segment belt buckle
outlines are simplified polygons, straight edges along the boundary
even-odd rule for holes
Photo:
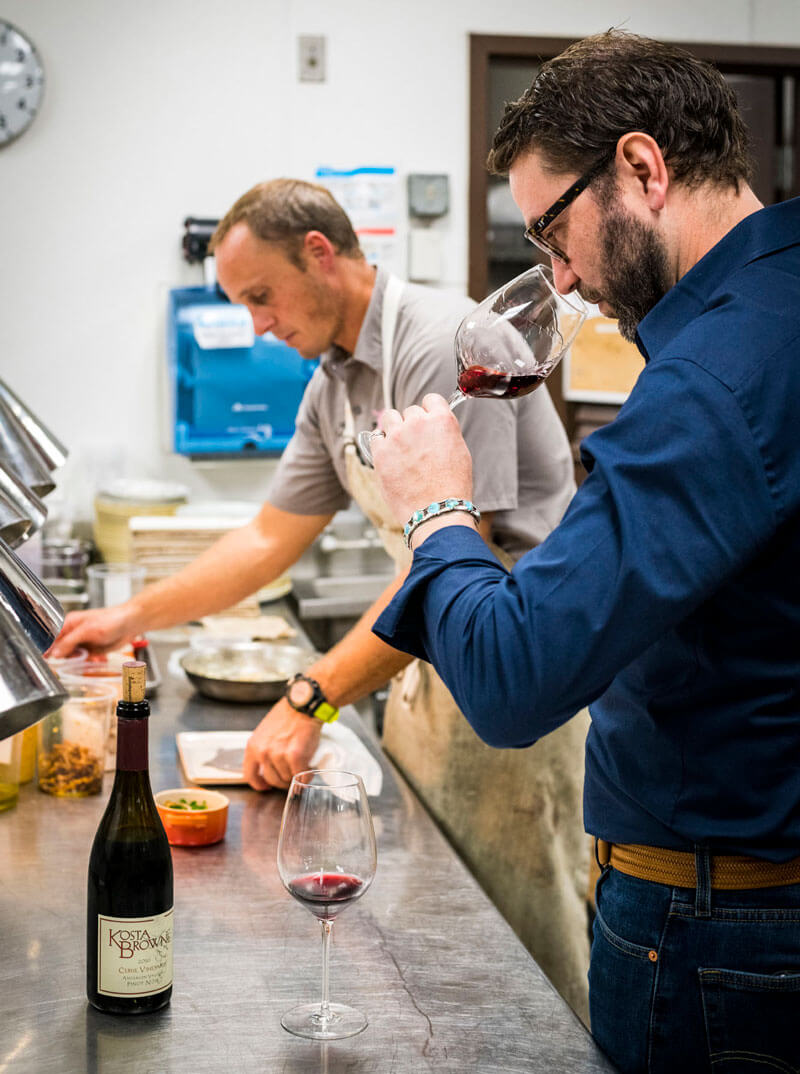
[[[611,843],[598,837],[595,837],[595,858],[599,867],[603,869],[609,865],[612,845]]]

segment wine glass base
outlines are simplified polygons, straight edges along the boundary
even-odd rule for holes
[[[353,1036],[363,1031],[368,1024],[366,1016],[358,1010],[343,1004],[333,1003],[328,1004],[329,1017],[323,1018],[321,1014],[321,1003],[308,1003],[294,1008],[284,1014],[281,1020],[282,1026],[288,1031],[298,1036],[316,1040],[335,1040]]]

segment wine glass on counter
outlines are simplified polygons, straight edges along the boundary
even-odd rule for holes
[[[587,307],[577,292],[562,296],[555,288],[551,268],[538,263],[492,293],[463,318],[455,337],[456,379],[457,389],[447,401],[452,410],[467,398],[518,398],[535,390],[553,371],[574,340],[587,314]],[[361,456],[368,465],[373,466],[371,446],[375,439],[385,435],[381,430],[365,430],[358,434],[358,445]]]
[[[329,952],[332,927],[337,916],[365,893],[374,878],[377,861],[376,843],[366,790],[360,777],[349,772],[329,770],[311,770],[294,775],[289,789],[281,823],[277,859],[281,879],[288,892],[318,919],[322,930],[323,951],[322,1002],[303,1004],[288,1011],[281,1019],[283,1027],[296,1035],[317,1040],[335,1040],[355,1035],[367,1027],[366,1015],[353,1007],[329,1001]]]

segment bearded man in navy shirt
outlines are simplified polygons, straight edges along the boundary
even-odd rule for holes
[[[586,748],[585,825],[597,841],[601,865],[590,975],[591,1032],[623,1072],[798,1069],[800,1045],[794,1019],[800,1008],[800,461],[800,200],[763,208],[749,185],[751,166],[746,135],[732,91],[718,71],[678,49],[616,30],[579,42],[545,65],[521,100],[508,105],[488,162],[497,174],[507,174],[529,238],[550,256],[557,288],[596,303],[639,348],[647,364],[616,419],[581,445],[588,476],[556,531],[508,572],[493,557],[465,511],[433,512],[410,536],[415,558],[408,580],[374,627],[385,642],[432,661],[478,734],[496,748],[527,747],[589,703],[592,725]],[[374,456],[385,495],[399,521],[441,500],[471,500],[471,460],[444,399],[428,395],[421,406],[386,413]]]

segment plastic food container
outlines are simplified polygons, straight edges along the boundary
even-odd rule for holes
[[[88,649],[83,647],[77,647],[69,656],[60,658],[50,657],[46,657],[48,665],[55,674],[60,678],[65,674],[73,674],[88,659],[89,655]]]
[[[170,844],[181,846],[200,846],[213,844],[222,840],[226,831],[229,801],[226,795],[200,787],[185,787],[160,791],[155,796],[155,802]]]
[[[132,549],[129,522],[132,517],[143,515],[173,515],[178,507],[187,501],[188,489],[184,486],[176,483],[142,479],[117,479],[99,490],[94,503],[95,510],[94,539],[104,561],[108,563],[129,561]]]
[[[144,566],[130,563],[115,562],[92,565],[87,568],[87,586],[89,607],[94,608],[110,607],[127,601],[142,589],[145,583],[146,572]]]
[[[84,797],[100,793],[102,789],[105,755],[105,745],[114,704],[114,693],[106,687],[77,683],[65,683],[64,687],[69,696],[60,709],[38,722],[38,786],[43,792],[60,797]]]

